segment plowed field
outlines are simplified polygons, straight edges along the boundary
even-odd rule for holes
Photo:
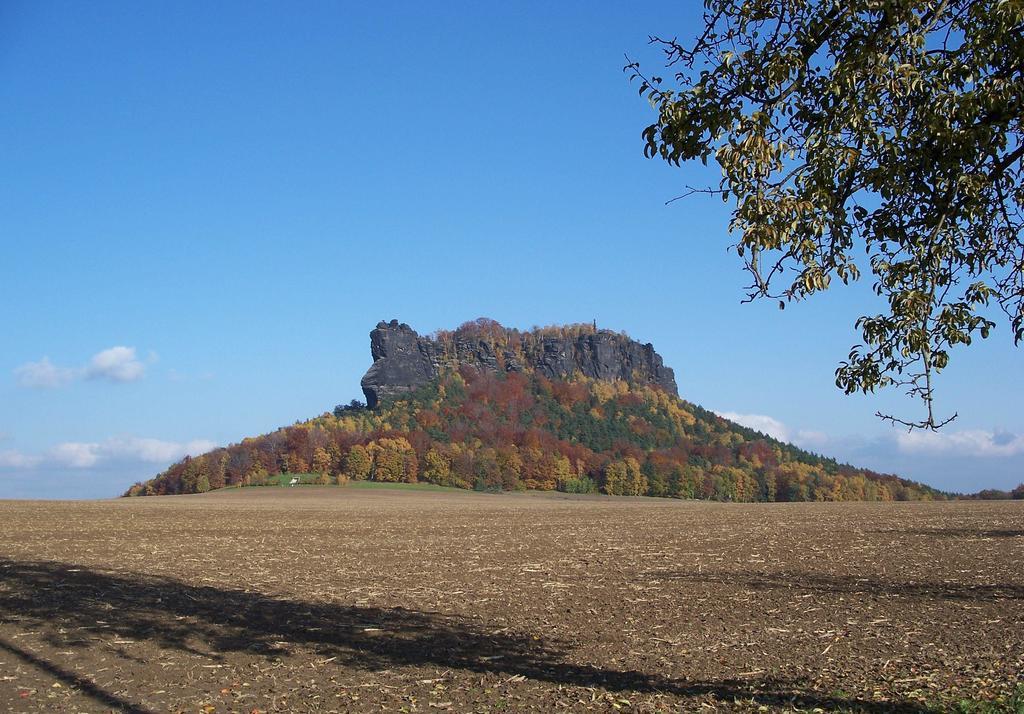
[[[1024,502],[887,504],[716,504],[647,499],[313,487],[252,489],[191,496],[92,502],[0,502],[0,711],[474,711],[762,711],[767,710],[936,711],[1001,697],[1006,709],[1024,670]]]

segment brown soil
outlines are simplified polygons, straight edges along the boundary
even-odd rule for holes
[[[1024,502],[908,504],[716,504],[644,499],[302,488],[97,502],[0,502],[0,711],[557,711],[799,710],[922,711],[964,699],[989,699],[1016,688],[1024,663]]]

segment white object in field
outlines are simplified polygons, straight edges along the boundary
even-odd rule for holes
[[[299,483],[299,478],[297,477],[293,477],[290,481],[289,486],[293,486]]]

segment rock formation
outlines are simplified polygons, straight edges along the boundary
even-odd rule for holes
[[[527,332],[505,329],[493,321],[481,320],[466,325],[453,332],[440,333],[436,338],[422,337],[406,324],[394,320],[379,323],[370,334],[373,363],[360,382],[369,406],[374,407],[382,401],[412,391],[434,379],[442,368],[466,366],[493,371],[535,371],[550,379],[565,379],[577,375],[603,380],[623,380],[634,384],[651,383],[678,397],[673,370],[665,365],[651,344],[641,344],[621,334],[587,325],[544,329]]]

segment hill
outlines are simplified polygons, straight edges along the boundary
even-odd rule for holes
[[[922,484],[849,466],[799,449],[729,421],[677,397],[675,376],[649,344],[641,345],[626,336],[587,325],[540,328],[527,332],[506,329],[491,320],[479,320],[425,339],[398,322],[380,323],[370,336],[374,363],[361,382],[371,407],[355,402],[306,421],[177,463],[151,480],[133,485],[125,495],[194,493],[231,486],[280,483],[280,475],[313,473],[321,484],[351,481],[416,482],[484,490],[531,489],[739,501],[878,500],[942,499],[946,495]]]

